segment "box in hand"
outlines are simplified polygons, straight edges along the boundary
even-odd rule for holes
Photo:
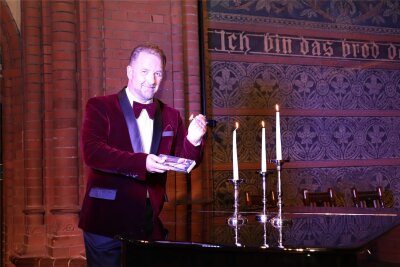
[[[160,154],[159,156],[165,159],[164,165],[166,165],[170,167],[170,170],[181,172],[189,173],[194,167],[196,164],[197,163],[193,160],[164,154]]]

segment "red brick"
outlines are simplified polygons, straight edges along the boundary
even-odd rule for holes
[[[178,1],[166,1],[156,5],[144,1],[140,3],[108,1],[66,2],[42,1],[42,9],[24,10],[33,18],[25,20],[31,29],[25,28],[24,31],[33,43],[40,43],[40,46],[28,46],[26,55],[39,55],[28,59],[26,79],[23,83],[30,92],[40,91],[40,66],[43,66],[43,88],[45,113],[43,142],[36,142],[41,132],[35,117],[39,116],[40,94],[29,94],[31,102],[22,106],[21,96],[12,101],[9,92],[3,98],[4,110],[12,111],[13,120],[25,120],[24,125],[29,128],[29,137],[25,139],[25,155],[29,162],[24,172],[22,159],[4,166],[8,174],[16,175],[12,189],[24,196],[23,179],[18,179],[25,172],[29,181],[25,185],[34,186],[40,181],[40,158],[36,155],[43,149],[46,156],[45,177],[48,184],[53,186],[50,194],[61,192],[55,200],[51,194],[49,199],[57,203],[74,204],[79,203],[78,192],[83,195],[83,173],[79,173],[78,167],[85,169],[78,155],[78,125],[86,99],[91,95],[116,92],[126,84],[125,66],[128,62],[130,51],[137,44],[148,40],[162,45],[168,57],[166,81],[160,95],[183,112],[185,107],[185,96],[190,99],[198,97],[197,93],[188,92],[184,85],[185,79],[190,83],[190,90],[198,85],[197,76],[190,72],[197,72],[198,68],[196,62],[191,62],[192,67],[183,64],[187,60],[183,56],[190,58],[199,56],[194,52],[197,47],[196,43],[189,43],[187,48],[182,46],[183,38],[197,42],[196,30],[188,28],[189,32],[183,33],[182,10],[195,10],[195,4],[191,5]],[[5,155],[5,159],[17,156],[23,158],[24,154],[21,150],[22,141],[16,139],[23,128],[20,124],[4,131],[4,139],[13,142],[7,147],[12,147],[13,155]],[[3,49],[7,56],[4,64],[16,64],[21,54],[21,49]],[[7,80],[5,90],[11,91],[21,78],[21,71],[8,72],[9,77],[14,77],[15,81]],[[83,252],[82,240],[79,247],[70,246],[62,247],[66,255],[76,255]],[[41,197],[35,187],[31,189],[28,200],[40,203]],[[11,195],[17,200],[13,205],[18,210],[22,210],[24,198]],[[62,260],[42,260],[41,264],[51,266],[62,264]],[[78,87],[83,90],[77,94],[82,99],[77,100],[76,69],[78,63],[80,68]],[[186,26],[194,27],[197,23],[194,16],[185,18]],[[13,216],[12,219],[21,225],[21,236],[24,231],[23,224],[24,216]],[[60,243],[60,251],[56,248],[49,248],[49,254],[58,256],[62,254]],[[18,47],[18,31],[15,31],[12,46]],[[29,114],[24,115],[22,107],[33,109]],[[171,196],[174,200],[176,184],[172,184]],[[185,194],[185,187],[176,187],[180,194]],[[105,24],[104,44],[101,26]],[[169,24],[177,18],[180,25]],[[81,24],[75,25],[78,14]],[[13,240],[22,239],[16,233]],[[38,20],[40,11],[44,15]],[[31,5],[30,0],[23,5]],[[191,102],[190,107],[198,105]],[[189,70],[189,76],[183,72]],[[67,165],[62,169],[58,165]],[[178,14],[171,18],[171,13]],[[75,53],[78,48],[81,53]],[[75,61],[77,55],[81,56]],[[96,86],[91,88],[88,84]],[[78,31],[80,36],[75,35]]]
[[[76,29],[76,25],[68,21],[55,21],[57,22],[53,22],[52,29],[52,34],[55,32],[75,33]]]
[[[135,13],[129,13],[128,16],[128,21],[144,23],[152,23],[150,22],[163,23],[159,21],[163,19],[159,17],[162,15],[159,15],[156,19],[156,21],[154,21],[154,19],[152,15],[147,13],[141,13],[143,14]],[[156,22],[157,21],[159,22]]]
[[[129,19],[128,14],[129,13],[125,10],[121,9],[122,10],[115,10],[111,11],[111,19],[117,21],[124,21],[128,19]]]

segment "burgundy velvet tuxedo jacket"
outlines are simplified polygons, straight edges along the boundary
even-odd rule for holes
[[[91,98],[87,103],[81,134],[81,146],[83,159],[88,168],[86,192],[81,209],[79,227],[85,231],[96,234],[113,237],[117,235],[128,236],[136,236],[143,232],[146,201],[146,195],[148,190],[153,212],[153,216],[155,220],[160,213],[163,206],[166,194],[166,181],[167,173],[147,173],[146,168],[146,160],[147,154],[133,150],[133,146],[125,117],[117,94]],[[158,137],[159,147],[152,147],[152,154],[170,154],[195,160],[198,164],[201,160],[203,144],[197,147],[192,145],[186,138],[187,132],[179,113],[176,109],[168,106],[158,100],[159,104],[159,110],[154,119],[153,144]],[[123,92],[126,98],[125,91],[121,91],[119,95]],[[132,138],[140,138],[138,135]]]

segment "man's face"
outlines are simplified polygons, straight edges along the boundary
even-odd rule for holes
[[[162,80],[163,76],[163,67],[161,59],[157,56],[146,52],[141,52],[138,56],[136,60],[132,64],[127,66],[128,87],[131,92],[139,101],[144,102],[152,99],[157,91]]]

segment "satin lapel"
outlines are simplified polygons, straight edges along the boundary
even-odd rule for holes
[[[131,105],[127,96],[124,87],[118,94],[118,96],[121,108],[124,114],[125,119],[128,129],[131,143],[133,151],[136,152],[143,152],[143,149],[141,141],[140,134],[135,116]]]
[[[162,135],[162,120],[160,104],[158,100],[156,99],[153,100],[156,102],[156,112],[154,117],[153,128],[153,135],[152,142],[151,146],[150,153],[158,155],[157,154]]]

